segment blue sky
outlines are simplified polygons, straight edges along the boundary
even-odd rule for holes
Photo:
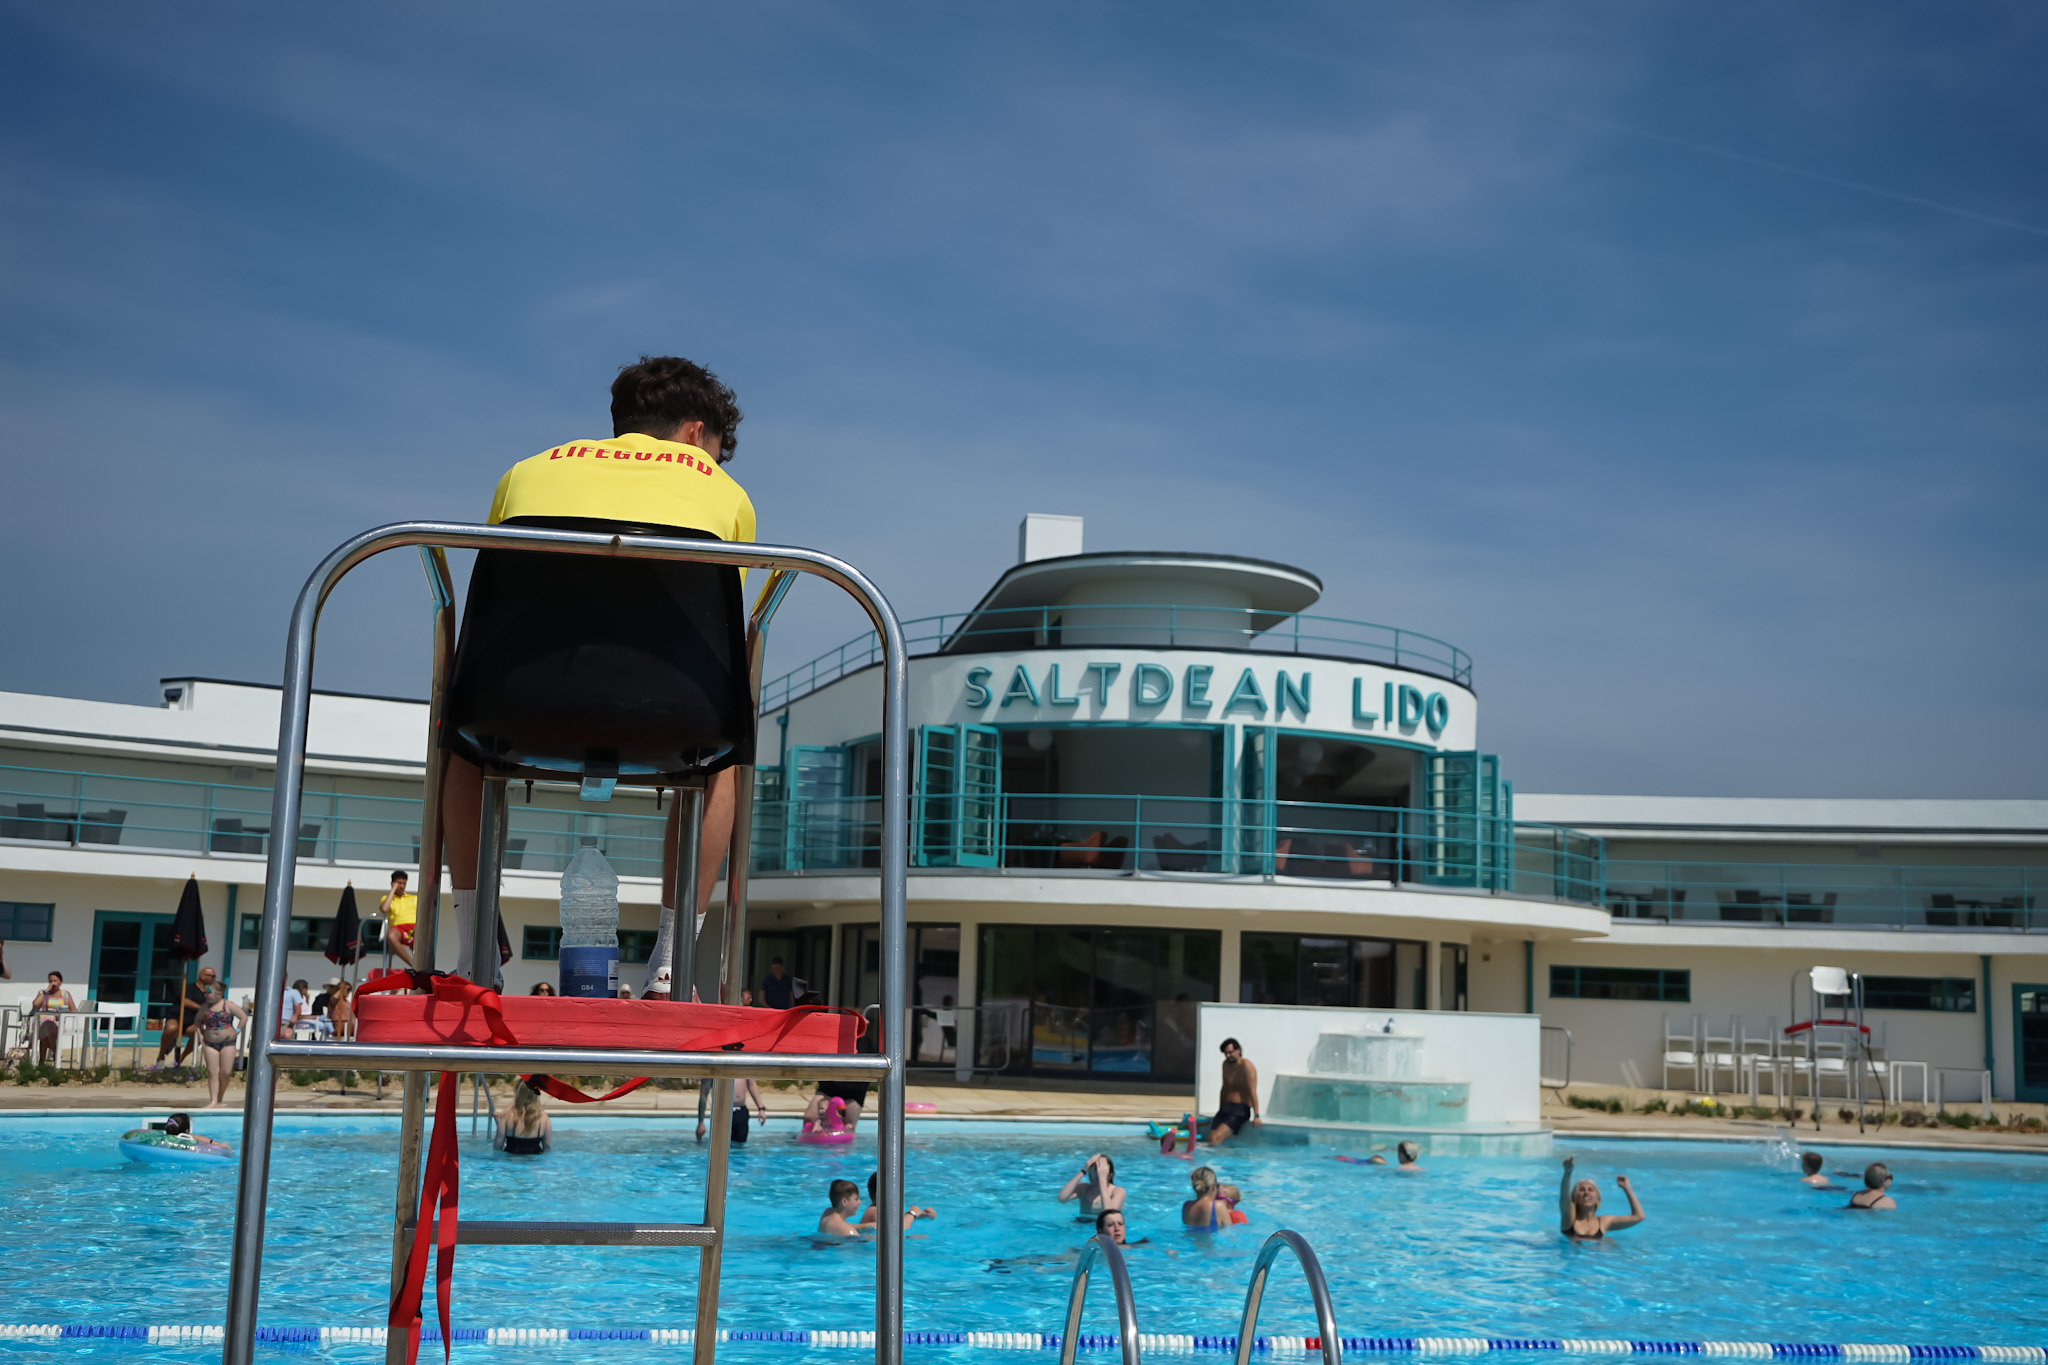
[[[2035,6],[872,5],[0,6],[0,506],[0,688],[147,702],[160,674],[276,678],[288,604],[321,552],[357,528],[418,515],[481,519],[498,472],[537,448],[606,431],[605,385],[641,351],[690,354],[734,384],[748,413],[737,464],[769,538],[830,548],[871,569],[905,616],[965,608],[1010,560],[1024,511],[1085,514],[1089,547],[1230,550],[1303,564],[1326,579],[1325,611],[1439,634],[1475,656],[1483,741],[1524,791],[1877,796],[2046,796],[2048,185],[2048,13]],[[392,558],[346,584],[320,637],[323,686],[421,695],[426,605],[415,565]],[[809,587],[785,611],[774,661],[795,663],[856,632],[852,609]]]

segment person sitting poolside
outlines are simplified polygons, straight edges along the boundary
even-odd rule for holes
[[[1575,1241],[1600,1240],[1606,1233],[1636,1226],[1645,1220],[1644,1210],[1627,1176],[1618,1176],[1615,1181],[1629,1201],[1631,1212],[1627,1215],[1601,1215],[1597,1212],[1601,1199],[1599,1188],[1591,1179],[1573,1180],[1575,1159],[1567,1156],[1563,1161],[1563,1173],[1559,1192],[1560,1208],[1560,1233]]]
[[[580,520],[613,523],[626,530],[693,530],[730,543],[755,540],[755,512],[747,493],[723,469],[737,447],[736,429],[743,417],[734,394],[713,373],[681,357],[646,357],[621,369],[611,388],[612,438],[571,441],[514,464],[499,481],[487,518],[492,525]],[[443,778],[444,846],[460,943],[458,962],[465,971],[471,961],[478,840],[483,778],[477,765],[451,752],[447,757]],[[703,808],[702,847],[706,851],[686,928],[693,933],[722,866],[717,852],[729,843],[734,809],[734,771],[728,767],[710,776]],[[644,997],[668,999],[676,915],[673,904],[683,802],[671,803],[662,846],[662,908]]]
[[[413,965],[412,949],[415,940],[417,913],[417,896],[408,891],[409,873],[395,869],[390,875],[390,889],[379,902],[379,912],[385,916],[387,925],[387,939],[393,956],[410,969]]]
[[[879,1227],[879,1172],[869,1175],[867,1183],[868,1208],[863,1211],[859,1220],[854,1226],[863,1230]],[[936,1219],[936,1211],[929,1207],[906,1206],[903,1216],[903,1225],[906,1230],[919,1218]]]
[[[1257,1090],[1258,1078],[1255,1066],[1244,1059],[1240,1043],[1234,1038],[1227,1038],[1219,1045],[1223,1056],[1218,1110],[1211,1123],[1207,1142],[1213,1145],[1222,1143],[1251,1124],[1260,1124]]]
[[[541,1092],[532,1089],[523,1078],[516,1082],[513,1097],[497,1113],[497,1132],[493,1146],[511,1155],[539,1155],[551,1150],[551,1119],[544,1109]]]
[[[1396,1169],[1400,1171],[1419,1172],[1425,1169],[1418,1164],[1419,1148],[1414,1141],[1404,1140],[1397,1144],[1398,1165]]]
[[[556,988],[549,982],[543,981],[536,984],[532,989],[530,995],[540,997],[553,997],[557,996]]]
[[[1220,1183],[1213,1168],[1205,1165],[1194,1169],[1188,1176],[1196,1197],[1182,1203],[1183,1226],[1212,1230],[1244,1221],[1244,1216],[1236,1211],[1235,1205],[1243,1199],[1238,1186]]]
[[[1863,1173],[1865,1188],[1852,1195],[1848,1208],[1866,1210],[1896,1210],[1896,1203],[1887,1193],[1893,1178],[1886,1164],[1878,1161],[1869,1165]]]
[[[1078,1198],[1083,1216],[1121,1209],[1127,1190],[1114,1184],[1114,1162],[1104,1153],[1098,1152],[1087,1159],[1083,1166],[1063,1187],[1057,1196],[1058,1202],[1065,1203]]]
[[[861,1191],[853,1182],[835,1178],[828,1187],[829,1207],[820,1217],[815,1234],[822,1237],[857,1237],[859,1233],[856,1223],[850,1221],[859,1209]]]
[[[1118,1246],[1131,1246],[1148,1244],[1149,1238],[1140,1238],[1135,1241],[1126,1241],[1126,1217],[1120,1209],[1106,1209],[1097,1215],[1095,1222],[1096,1232],[1100,1235],[1106,1235]]]

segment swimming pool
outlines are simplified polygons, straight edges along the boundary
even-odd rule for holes
[[[1843,1213],[1844,1196],[1813,1192],[1792,1179],[1789,1155],[1764,1144],[1559,1140],[1620,1209],[1612,1177],[1630,1174],[1651,1218],[1603,1243],[1571,1246],[1555,1234],[1558,1160],[1441,1158],[1420,1177],[1343,1163],[1305,1149],[1228,1147],[1213,1164],[1245,1190],[1251,1225],[1214,1236],[1181,1231],[1176,1220],[1188,1170],[1130,1129],[944,1131],[913,1122],[907,1147],[908,1198],[941,1214],[907,1243],[905,1324],[911,1329],[1058,1332],[1082,1225],[1051,1196],[1091,1150],[1109,1151],[1130,1194],[1131,1272],[1145,1332],[1234,1333],[1252,1258],[1268,1231],[1288,1225],[1310,1237],[1326,1268],[1344,1334],[2034,1344],[2048,1336],[2048,1158],[1825,1146],[1830,1169],[1889,1160],[1900,1210],[1887,1216]],[[113,1141],[140,1117],[0,1118],[0,1205],[14,1225],[0,1268],[0,1322],[217,1323],[222,1319],[235,1170],[141,1166],[121,1159]],[[280,1116],[265,1267],[264,1324],[379,1325],[384,1315],[396,1120]],[[723,1324],[736,1328],[871,1328],[873,1253],[863,1246],[816,1244],[811,1235],[832,1177],[863,1182],[875,1163],[871,1131],[850,1151],[798,1146],[784,1117],[734,1153]],[[559,1117],[556,1152],[540,1159],[505,1158],[465,1135],[462,1208],[468,1217],[693,1219],[701,1215],[702,1149],[672,1122]],[[685,1327],[693,1317],[693,1252],[464,1247],[456,1262],[456,1325]],[[218,1358],[218,1346],[138,1348],[128,1342],[0,1340],[0,1363],[155,1355]],[[1308,1335],[1315,1327],[1299,1272],[1283,1259],[1267,1294],[1261,1330]],[[568,1344],[503,1348],[533,1360],[681,1358],[677,1347]],[[720,1357],[854,1359],[858,1354],[783,1344],[730,1344]],[[1084,1331],[1115,1330],[1106,1281],[1094,1290]],[[239,1143],[239,1119],[206,1117],[199,1130]],[[910,1347],[920,1359],[969,1358],[966,1347]],[[379,1348],[337,1344],[329,1353],[369,1362]],[[457,1346],[473,1360],[499,1348]]]

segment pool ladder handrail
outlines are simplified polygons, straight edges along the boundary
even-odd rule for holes
[[[1282,1229],[1272,1233],[1260,1249],[1248,1287],[1245,1307],[1237,1339],[1235,1365],[1248,1365],[1259,1311],[1267,1278],[1274,1262],[1283,1249],[1292,1249],[1308,1282],[1318,1322],[1321,1354],[1325,1365],[1341,1365],[1341,1337],[1337,1328],[1327,1282],[1315,1253],[1305,1238],[1292,1230]]]
[[[1124,1365],[1140,1365],[1139,1335],[1131,1282],[1121,1249],[1107,1234],[1098,1233],[1083,1244],[1074,1273],[1065,1325],[1061,1338],[1059,1365],[1073,1365],[1078,1345],[1080,1323],[1093,1268],[1097,1259],[1103,1260],[1109,1268],[1118,1317],[1120,1346]]]

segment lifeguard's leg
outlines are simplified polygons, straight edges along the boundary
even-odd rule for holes
[[[735,803],[733,770],[726,769],[712,775],[708,783],[704,805],[699,882],[696,913],[702,915],[718,879],[731,836]],[[676,919],[673,903],[673,890],[680,854],[682,803],[679,798],[670,807],[663,843],[662,902],[657,938],[651,955],[647,995],[662,999],[668,995],[667,969],[672,959],[671,943]]]

